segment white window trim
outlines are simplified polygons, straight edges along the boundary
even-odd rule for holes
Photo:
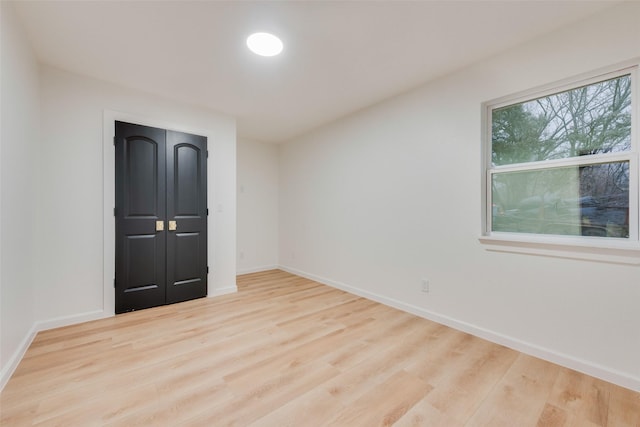
[[[487,251],[552,257],[569,259],[595,261],[618,264],[640,265],[640,246],[635,242],[619,242],[604,238],[592,238],[584,237],[587,241],[578,240],[562,236],[533,235],[520,233],[494,233],[490,236],[482,236],[478,239]]]
[[[482,146],[481,235],[478,239],[487,251],[513,253],[623,264],[640,265],[640,208],[639,201],[640,193],[639,146],[638,136],[640,117],[640,81],[639,76],[640,58],[568,79],[483,103],[482,108]],[[633,88],[632,101],[631,151],[626,152],[609,153],[575,158],[496,166],[491,166],[491,113],[494,109],[550,95],[574,88],[621,76],[630,74]],[[493,173],[529,170],[611,162],[628,160],[630,177],[629,200],[629,239],[579,236],[565,236],[491,231],[491,178]]]

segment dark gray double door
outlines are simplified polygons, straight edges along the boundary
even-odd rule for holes
[[[115,277],[115,312],[120,313],[188,300],[207,296],[207,137],[115,121]]]

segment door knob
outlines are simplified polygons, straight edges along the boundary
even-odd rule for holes
[[[159,220],[157,221],[156,222],[156,231],[163,231],[164,229],[164,221],[160,220]]]
[[[177,223],[174,219],[173,221],[169,221],[169,225],[168,227],[169,231],[173,231],[177,230]]]

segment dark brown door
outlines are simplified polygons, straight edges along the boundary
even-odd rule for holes
[[[115,184],[116,204],[114,213],[116,220],[115,268],[116,314],[207,296],[207,278],[206,137],[192,135],[116,121],[115,153],[116,162]]]

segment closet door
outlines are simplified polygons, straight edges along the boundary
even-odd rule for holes
[[[115,268],[116,314],[207,296],[207,202],[206,137],[120,122],[116,122],[115,154],[116,162],[115,185],[116,203],[115,214],[116,222]]]
[[[207,153],[205,137],[172,131],[167,131],[167,218],[168,222],[167,243],[167,304],[207,296],[207,171]]]
[[[161,305],[166,302],[166,232],[163,227],[166,220],[166,135],[165,130],[120,122],[116,122],[115,155],[116,162],[115,169],[115,312],[119,313]]]

